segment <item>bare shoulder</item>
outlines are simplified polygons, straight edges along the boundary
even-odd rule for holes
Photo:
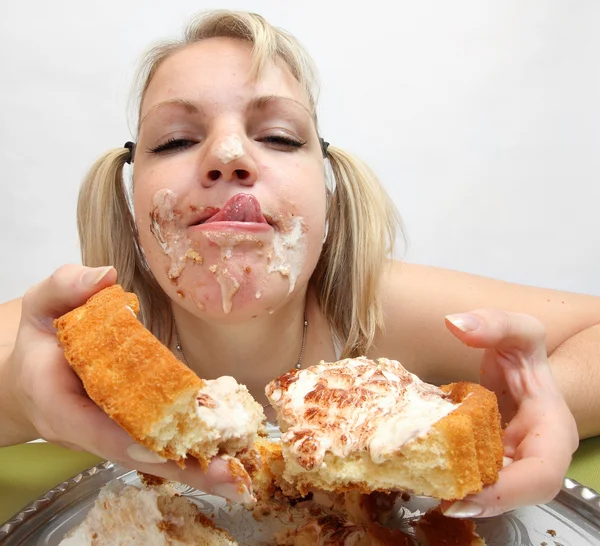
[[[485,307],[492,307],[533,315],[546,325],[549,354],[568,338],[600,321],[600,297],[521,285],[471,274],[440,268],[393,261],[383,274],[381,284],[381,298],[384,312],[385,330],[378,335],[370,356],[385,356],[398,359],[410,370],[431,381],[452,381],[459,378],[477,380],[479,351],[465,347],[446,329],[444,317],[449,314],[465,312]]]

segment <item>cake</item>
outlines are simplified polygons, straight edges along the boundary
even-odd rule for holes
[[[193,455],[206,469],[211,458],[218,454],[234,456],[250,447],[264,426],[265,417],[261,406],[252,397],[245,386],[239,384],[231,377],[226,376],[211,380],[203,380],[173,355],[136,317],[140,307],[134,294],[125,292],[121,286],[113,285],[92,296],[85,304],[55,320],[57,335],[68,361],[81,380],[89,397],[140,444],[162,456],[184,466],[186,457]]]
[[[382,358],[375,361],[363,357],[331,363],[321,363],[303,370],[294,369],[268,384],[265,392],[275,410],[282,433],[283,478],[305,495],[312,489],[337,492],[356,491],[364,493],[401,490],[440,499],[459,499],[482,490],[483,486],[494,483],[502,466],[503,451],[500,418],[495,395],[479,385],[471,383],[458,383],[439,387],[422,382],[418,377],[404,369],[399,362]]]
[[[196,546],[236,546],[237,544],[226,531],[216,527],[211,519],[202,514],[194,503],[187,499],[173,494],[168,487],[138,487],[115,480],[103,487],[94,504],[82,523],[60,542],[59,546]]]

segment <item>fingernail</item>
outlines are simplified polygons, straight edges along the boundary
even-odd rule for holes
[[[452,315],[447,315],[445,318],[452,324],[457,328],[463,332],[468,333],[475,331],[479,328],[481,324],[479,318],[473,315],[469,314],[454,314]]]
[[[113,268],[112,266],[107,266],[105,267],[95,268],[91,268],[82,275],[81,279],[81,283],[88,286],[92,286],[99,283]]]
[[[219,483],[213,486],[211,493],[215,495],[223,497],[231,501],[243,504],[251,504],[255,499],[244,484],[240,483]]]
[[[141,445],[137,444],[132,444],[126,448],[126,454],[133,460],[143,463],[163,463],[167,461],[166,459],[154,452]]]
[[[445,516],[456,518],[465,518],[478,516],[483,511],[481,506],[475,503],[466,501],[458,501],[453,504],[445,511],[443,512]]]

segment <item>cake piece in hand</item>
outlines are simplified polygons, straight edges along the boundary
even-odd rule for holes
[[[364,358],[355,358],[332,363],[321,363],[303,370],[293,370],[273,381],[266,388],[266,394],[277,413],[277,418],[282,431],[282,446],[285,463],[283,478],[303,492],[314,488],[338,492],[352,490],[363,492],[400,490],[441,499],[460,499],[496,481],[502,464],[502,434],[496,396],[477,384],[461,383],[438,387],[425,383],[402,367],[398,362],[382,358],[375,361]]]
[[[245,386],[239,384],[231,377],[226,376],[213,380],[203,380],[175,357],[136,317],[140,307],[134,294],[125,292],[121,286],[115,285],[103,290],[93,296],[82,306],[55,320],[58,338],[68,361],[81,380],[89,397],[139,443],[165,458],[173,460],[183,467],[187,456],[194,456],[206,470],[211,458],[218,454],[234,457],[251,446],[264,426],[265,417],[262,408],[252,397]]]

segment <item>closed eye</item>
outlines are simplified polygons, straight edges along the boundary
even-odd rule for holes
[[[257,140],[260,142],[271,144],[283,148],[300,148],[306,144],[306,142],[300,140],[285,136],[279,135],[267,135]]]
[[[184,150],[195,144],[195,141],[190,140],[181,138],[170,138],[165,142],[156,146],[156,147],[148,149],[148,152],[156,154],[163,152],[170,151]]]

